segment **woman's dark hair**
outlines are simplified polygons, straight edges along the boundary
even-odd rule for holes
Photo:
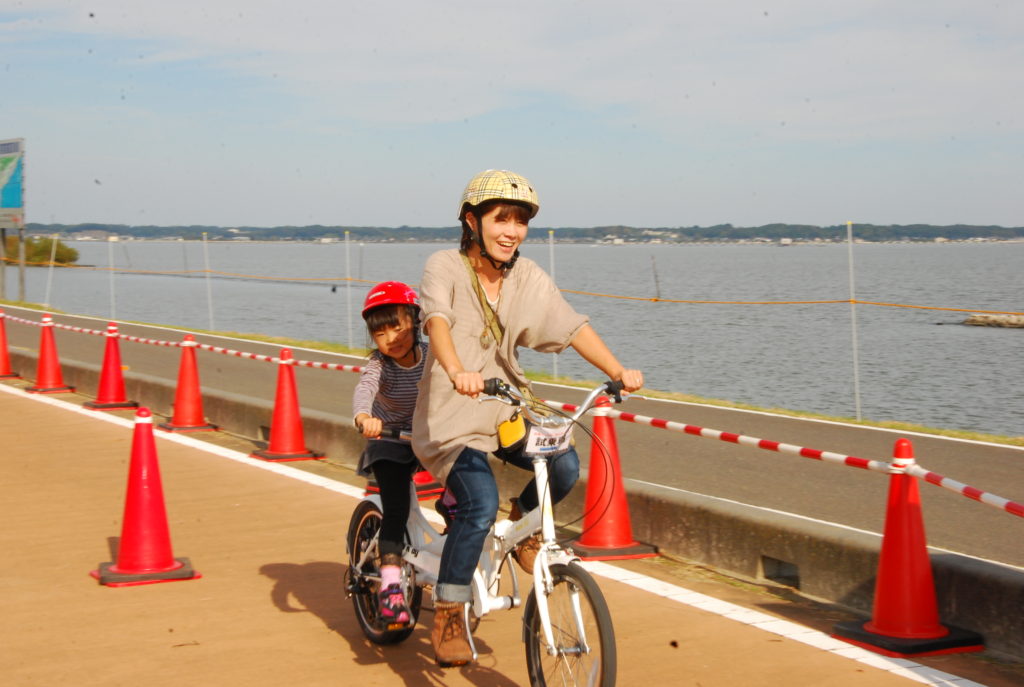
[[[419,306],[403,304],[391,304],[374,308],[366,313],[364,317],[368,331],[372,334],[387,327],[400,325],[400,315],[403,311],[408,314],[414,329],[415,339],[418,340],[419,322]]]
[[[482,222],[482,217],[497,207],[501,208],[496,216],[496,220],[503,221],[511,217],[517,221],[527,224],[531,218],[532,210],[528,205],[498,199],[484,202],[477,206],[471,207],[467,213],[471,212],[477,218],[477,224],[479,228]],[[459,249],[465,253],[473,243],[473,232],[465,218],[461,221],[463,231]]]

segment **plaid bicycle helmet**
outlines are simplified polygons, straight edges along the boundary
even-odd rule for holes
[[[528,206],[531,210],[530,217],[534,217],[539,209],[539,202],[536,192],[529,181],[524,177],[513,172],[505,170],[486,170],[473,177],[467,185],[462,195],[458,217],[461,221],[470,208],[491,200],[504,200],[522,203]]]
[[[486,170],[473,177],[464,190],[458,216],[463,226],[463,249],[472,241],[479,246],[481,256],[489,261],[495,269],[511,270],[520,255],[517,249],[512,258],[506,262],[498,262],[488,254],[480,231],[472,231],[465,218],[470,211],[489,201],[504,201],[521,204],[529,208],[529,218],[533,218],[539,210],[539,201],[535,190],[526,178],[508,170]]]

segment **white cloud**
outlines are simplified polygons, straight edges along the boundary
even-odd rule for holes
[[[34,193],[78,219],[131,219],[141,212],[176,223],[189,211],[196,221],[263,224],[343,221],[358,223],[450,223],[447,210],[423,219],[390,204],[382,186],[403,184],[412,207],[435,204],[431,199],[478,167],[502,165],[530,170],[554,192],[552,224],[830,221],[828,209],[876,198],[880,214],[897,212],[899,188],[926,197],[907,177],[934,179],[932,213],[952,212],[949,192],[965,184],[975,190],[977,216],[992,212],[1014,223],[1008,170],[1021,165],[1024,95],[1019,83],[1024,60],[1024,4],[948,0],[856,1],[693,2],[523,1],[511,6],[464,1],[375,3],[329,2],[94,0],[86,5],[58,0],[35,0],[29,5],[0,0],[0,69],[17,76],[33,96],[5,112],[31,137],[35,160],[57,162],[56,139],[80,161],[58,169],[34,163],[33,179],[50,176]],[[207,198],[207,182],[175,160],[186,153],[206,175],[220,178],[219,198],[186,210],[179,198]],[[108,200],[82,180],[87,165],[109,179]],[[302,206],[301,218],[263,203],[272,195]],[[958,176],[974,165],[997,181],[988,186]]]
[[[1013,114],[1024,104],[1022,89],[1009,87],[1024,62],[1022,5],[924,1],[899,3],[867,2],[822,3],[814,2],[749,3],[645,2],[519,2],[514,8],[461,0],[441,3],[263,2],[133,2],[98,0],[69,14],[66,3],[48,3],[51,13],[42,23],[45,30],[153,42],[147,60],[203,59],[209,64],[257,78],[275,78],[283,90],[308,98],[312,92],[326,110],[369,121],[418,122],[455,121],[515,105],[526,93],[557,94],[585,108],[627,107],[635,117],[671,133],[673,120],[742,126],[787,123],[786,134],[819,136],[855,125],[894,136],[938,132],[972,123],[979,107]]]

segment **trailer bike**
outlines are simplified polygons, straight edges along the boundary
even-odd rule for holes
[[[610,394],[619,402],[622,383],[609,381],[593,389],[572,414],[550,408],[498,379],[487,379],[481,401],[500,401],[513,406],[528,421],[525,454],[531,458],[540,505],[517,520],[499,519],[490,529],[472,581],[472,603],[466,605],[466,626],[474,631],[481,618],[492,611],[518,608],[523,604],[517,566],[508,564],[517,545],[540,531],[541,546],[533,565],[532,583],[523,610],[522,635],[531,685],[588,685],[606,687],[616,684],[616,648],[612,618],[598,584],[573,552],[557,541],[548,477],[548,460],[554,460],[569,447],[573,428],[579,421],[601,395]],[[415,484],[410,485],[411,505],[403,554],[402,585],[412,620],[407,624],[388,626],[379,619],[377,595],[380,587],[380,563],[377,545],[382,513],[379,495],[367,494],[354,510],[346,541],[350,564],[346,573],[346,590],[353,602],[359,626],[370,640],[379,644],[395,644],[411,636],[421,610],[424,589],[436,585],[445,536],[428,521],[419,505]],[[502,592],[502,573],[507,571],[511,584]],[[476,657],[472,635],[468,639]]]

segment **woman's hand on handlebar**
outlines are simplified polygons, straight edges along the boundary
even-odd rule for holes
[[[466,395],[475,398],[484,390],[484,381],[482,375],[478,372],[471,372],[463,371],[455,374],[452,378],[453,386],[459,394]]]
[[[614,380],[622,382],[624,390],[628,392],[633,392],[641,388],[644,382],[643,374],[640,370],[628,369],[624,369],[620,375]]]

